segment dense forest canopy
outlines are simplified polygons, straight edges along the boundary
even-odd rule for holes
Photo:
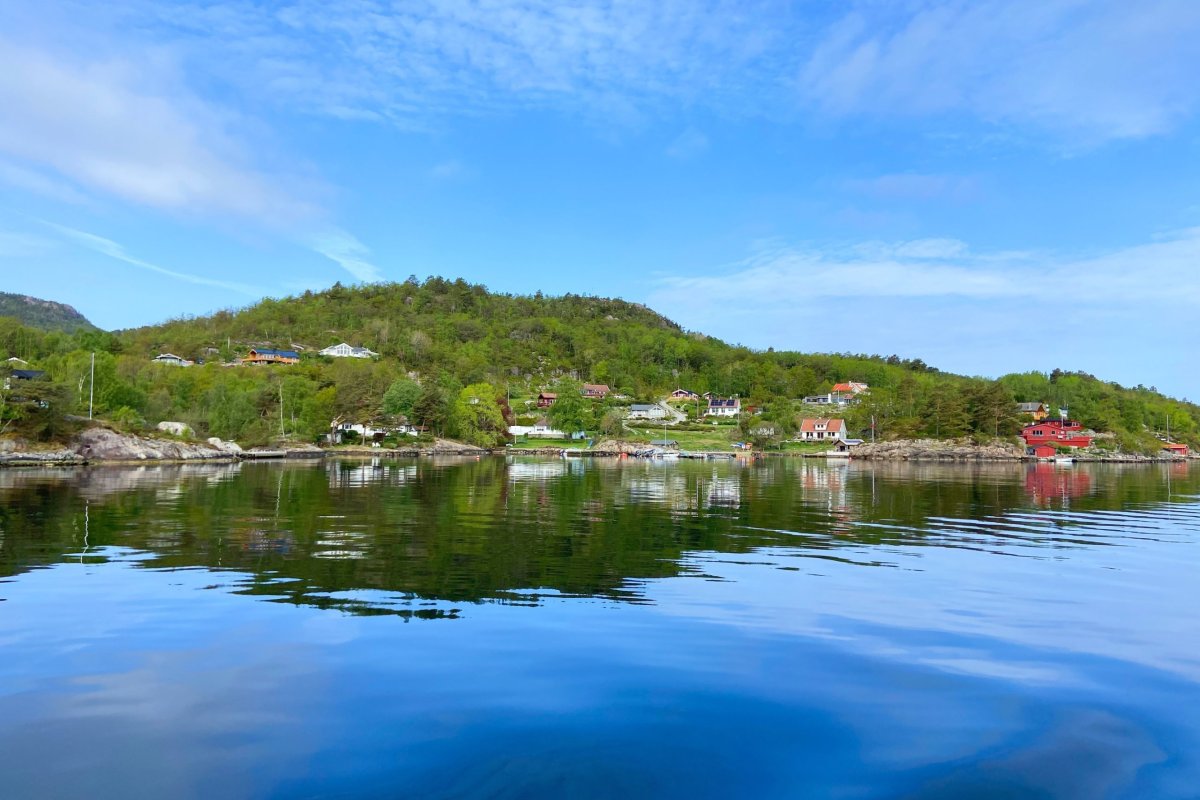
[[[631,400],[658,399],[676,387],[739,396],[756,405],[785,432],[802,411],[797,398],[827,392],[836,381],[861,381],[872,387],[863,402],[843,413],[853,434],[873,429],[878,436],[1005,436],[1019,431],[1016,401],[1045,401],[1055,413],[1061,406],[1090,428],[1111,433],[1108,445],[1133,450],[1155,450],[1155,435],[1169,429],[1174,439],[1198,444],[1200,406],[1164,397],[1151,387],[1124,388],[1078,372],[1026,373],[990,380],[942,373],[918,360],[874,356],[751,350],[686,330],[644,306],[620,300],[572,295],[554,297],[499,294],[460,280],[410,278],[408,282],[332,288],[285,299],[266,299],[248,308],[117,332],[37,330],[14,319],[0,319],[0,357],[18,356],[46,372],[72,413],[86,411],[91,353],[96,352],[94,403],[99,416],[136,426],[168,419],[188,422],[198,433],[254,442],[281,436],[312,439],[328,431],[332,418],[361,420],[400,414],[446,435],[462,434],[490,444],[503,438],[496,414],[508,418],[526,408],[520,400],[565,380],[604,383]],[[284,367],[229,366],[252,347],[288,348],[301,352],[301,363]],[[378,352],[376,359],[331,358],[318,355],[320,349],[343,341]],[[183,369],[151,362],[161,352],[198,362]],[[617,399],[598,405],[584,422],[598,428]],[[14,426],[19,415],[10,403],[0,410]],[[485,408],[472,407],[488,391]]]

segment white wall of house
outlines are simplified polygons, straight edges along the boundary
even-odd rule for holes
[[[325,348],[319,351],[320,355],[336,357],[369,358],[376,354],[364,347],[355,347],[345,343],[336,345]]]

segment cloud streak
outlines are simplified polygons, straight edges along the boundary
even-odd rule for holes
[[[297,0],[281,7],[218,2],[136,3],[94,13],[109,27],[141,30],[152,42],[173,41],[195,65],[264,103],[350,120],[376,120],[406,127],[435,126],[445,115],[474,115],[552,107],[619,124],[667,109],[706,107],[733,114],[778,118],[798,115],[908,117],[963,115],[992,124],[1025,126],[1076,142],[1154,136],[1171,130],[1196,112],[1200,89],[1193,76],[1200,70],[1200,5],[1190,0],[1143,0],[1134,18],[1121,0],[919,0],[903,3],[851,0],[832,9],[768,0],[664,0],[654,3],[583,0],[568,4],[537,0],[416,0],[401,4],[372,0]]]
[[[799,89],[815,106],[835,115],[919,117],[934,114],[967,113],[989,122],[1024,124],[1066,135],[1098,140],[1142,137],[1165,133],[1194,112],[1200,95],[1194,76],[1200,67],[1200,51],[1193,44],[1200,31],[1200,6],[1190,0],[1144,0],[1132,18],[1128,4],[1114,0],[1084,3],[1073,0],[977,0],[971,3],[932,1],[881,6],[868,0],[858,0],[844,16],[827,27],[800,72]]]
[[[1156,383],[1184,395],[1200,395],[1200,384],[1188,369],[1181,372],[1177,364],[1190,362],[1194,321],[1200,314],[1200,228],[1190,228],[1141,244],[1100,253],[1075,254],[1046,251],[976,251],[954,238],[824,245],[763,244],[749,259],[698,274],[659,276],[644,301],[689,327],[753,346],[839,352],[897,352],[920,357],[943,368],[975,374],[993,374],[1033,368],[1082,368],[1131,384]]]
[[[369,261],[370,255],[369,249],[349,233],[338,229],[330,229],[312,238],[308,245],[316,252],[335,262],[361,282],[376,282],[381,280],[383,276],[379,268]]]
[[[1183,230],[1159,241],[1097,255],[1079,256],[1032,252],[973,252],[966,243],[953,239],[922,239],[894,243],[868,242],[838,247],[770,245],[719,275],[662,277],[655,292],[676,302],[690,302],[718,306],[727,300],[753,300],[756,306],[805,307],[828,300],[870,297],[895,298],[960,298],[1044,303],[1121,305],[1136,302],[1191,306],[1200,311],[1200,275],[1194,265],[1200,262],[1200,227]]]
[[[287,178],[269,175],[249,166],[229,132],[229,116],[195,98],[179,82],[161,77],[172,72],[171,63],[135,62],[123,59],[78,60],[0,39],[0,61],[12,67],[0,72],[0,104],[4,118],[0,128],[0,154],[54,172],[80,186],[144,206],[177,213],[226,215],[274,224],[289,224],[312,214],[314,209],[285,188]],[[8,179],[23,178],[27,184],[37,172],[7,169]]]
[[[261,288],[246,284],[221,280],[170,269],[135,257],[128,253],[123,246],[113,240],[73,228],[45,221],[39,222],[74,243],[98,253],[141,269],[191,284],[217,288],[257,298],[267,293]]]

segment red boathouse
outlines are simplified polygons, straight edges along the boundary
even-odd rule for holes
[[[1043,445],[1057,445],[1061,446],[1085,448],[1091,445],[1093,437],[1082,434],[1082,425],[1076,421],[1068,420],[1045,420],[1024,427],[1021,435],[1027,446],[1036,447]]]

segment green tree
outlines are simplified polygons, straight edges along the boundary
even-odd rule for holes
[[[440,436],[445,432],[451,420],[451,407],[449,396],[443,388],[435,383],[430,383],[423,387],[422,393],[414,407],[414,414],[418,424],[425,427],[435,435]]]
[[[507,432],[502,411],[496,399],[496,390],[492,385],[485,383],[476,383],[463,388],[459,393],[454,406],[455,427],[460,437],[469,443],[485,447],[493,447],[503,443],[507,437]]]
[[[548,410],[548,416],[553,426],[569,435],[588,430],[592,425],[594,417],[592,401],[582,396],[582,386],[578,381],[564,379],[555,384],[554,391],[558,398]]]
[[[411,420],[414,416],[414,410],[422,394],[422,386],[408,377],[400,377],[392,383],[384,394],[382,408],[384,413],[393,416],[401,415]]]

